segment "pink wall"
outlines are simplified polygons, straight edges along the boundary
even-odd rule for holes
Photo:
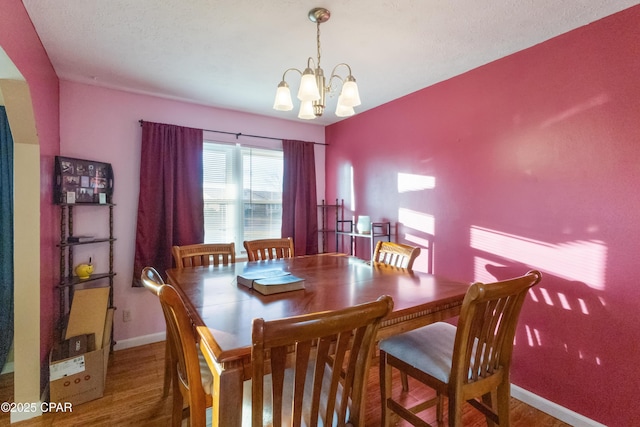
[[[66,156],[98,160],[111,163],[114,169],[115,181],[114,201],[117,205],[114,212],[115,244],[115,265],[114,302],[117,309],[114,321],[115,339],[120,342],[117,348],[141,344],[154,338],[148,336],[164,331],[164,321],[156,298],[143,288],[131,288],[133,265],[138,195],[141,129],[138,120],[144,120],[217,130],[249,134],[324,142],[324,128],[320,126],[258,116],[103,88],[65,81],[60,81],[61,153]],[[88,215],[74,215],[74,231],[79,234],[93,232],[98,235],[105,233],[106,222],[101,219],[87,222]],[[318,179],[322,184],[319,189],[319,197],[324,194],[324,150],[316,149]],[[263,146],[277,144],[269,140],[241,137],[237,142],[257,146]],[[235,137],[205,132],[205,138],[235,142]],[[125,323],[122,316],[124,310],[131,311],[132,321]],[[95,208],[96,219],[101,213],[99,208]],[[78,254],[78,260],[84,255]],[[102,254],[97,253],[98,260]]]
[[[58,79],[27,14],[21,1],[17,0],[7,0],[2,2],[2,12],[0,16],[0,45],[24,77],[30,89],[36,125],[40,146],[41,168],[41,251],[40,255],[41,267],[41,291],[40,312],[41,334],[41,360],[45,366],[53,338],[55,295],[54,287],[57,283],[58,266],[56,245],[58,211],[52,204],[52,187],[53,157],[59,153],[59,92]]]
[[[630,9],[354,117],[327,128],[327,197],[356,201],[354,213],[399,223],[397,240],[427,246],[417,264],[419,269],[428,270],[430,256],[434,273],[465,281],[502,279],[534,268],[542,270],[545,279],[527,299],[518,329],[511,382],[585,416],[611,426],[639,425],[640,411],[631,398],[638,392],[640,327],[640,289],[637,277],[640,227],[640,125],[640,5]],[[408,189],[401,183],[405,173],[429,178],[408,180],[419,188]],[[352,174],[354,194],[350,193]]]

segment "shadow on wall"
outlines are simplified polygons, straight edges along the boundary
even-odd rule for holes
[[[415,215],[413,212],[400,208],[400,219],[405,221],[396,223],[396,230],[395,241],[401,243],[413,246],[420,247],[421,251],[414,263],[413,270],[433,274],[434,258],[434,237],[432,223],[433,225],[432,217],[428,215]]]
[[[561,366],[567,380],[574,378],[586,379],[593,384],[602,384],[613,368],[607,358],[611,338],[609,323],[611,316],[602,292],[594,289],[583,282],[568,280],[543,271],[543,278],[540,284],[530,290],[522,312],[516,332],[512,376],[512,383],[519,383],[518,372],[526,372],[526,383],[531,391],[538,394],[543,394],[552,401],[557,401],[561,391],[554,390],[553,384],[547,383],[549,366]],[[516,263],[501,264],[485,263],[482,267],[492,279],[485,278],[481,281],[502,280],[521,275],[534,267]],[[583,401],[588,393],[579,392],[570,397],[563,394],[563,398],[572,400],[570,407]],[[518,357],[518,354],[526,354],[526,357]]]

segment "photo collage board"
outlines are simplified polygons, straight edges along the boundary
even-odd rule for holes
[[[112,203],[113,185],[113,172],[110,164],[96,161],[57,156],[55,160],[54,201],[57,204],[94,203],[98,204]]]

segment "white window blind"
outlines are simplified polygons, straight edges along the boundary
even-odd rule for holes
[[[203,145],[203,172],[205,235],[205,243],[235,242],[237,253],[243,251],[243,240],[281,237],[283,156],[281,151],[244,147],[237,145],[220,144],[205,141]]]

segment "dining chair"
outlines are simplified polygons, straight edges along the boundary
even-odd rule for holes
[[[515,331],[520,312],[528,290],[541,281],[541,272],[533,270],[523,276],[493,283],[474,283],[468,290],[463,301],[457,327],[445,322],[439,322],[380,341],[380,378],[382,419],[385,427],[390,425],[392,411],[413,425],[421,426],[428,425],[415,414],[436,405],[436,415],[439,426],[443,417],[443,396],[448,396],[448,426],[461,426],[462,408],[465,400],[485,415],[488,425],[509,426],[510,380],[510,369]],[[391,396],[392,368],[396,368],[435,390],[437,397],[407,409]]]
[[[168,329],[167,330],[165,345],[165,367],[163,389],[163,397],[168,396],[172,378],[172,369],[174,357],[172,353],[172,345],[170,341],[171,338]],[[141,279],[143,286],[157,296],[159,296],[160,287],[164,285],[164,281],[157,271],[153,268],[148,267],[143,269]]]
[[[412,270],[413,265],[415,260],[419,255],[422,250],[418,247],[414,247],[409,245],[384,241],[378,241],[374,249],[373,262],[390,265],[396,267]],[[408,391],[409,387],[408,378],[405,372],[401,372],[401,382],[403,391]]]
[[[207,266],[212,265],[217,266],[221,264],[226,265],[231,263],[235,263],[235,245],[232,241],[231,243],[199,244],[177,246],[173,246],[172,251],[173,257],[175,262],[176,268],[180,268],[200,266]]]
[[[379,241],[376,244],[372,261],[389,265],[401,268],[412,269],[415,260],[421,252],[421,248],[394,242]]]
[[[158,273],[153,267],[144,267],[142,274],[142,281],[145,287],[158,295],[165,319],[167,331],[167,344],[169,349],[164,356],[169,357],[170,377],[173,383],[173,394],[172,427],[182,426],[182,420],[188,417],[190,427],[199,427],[207,425],[207,408],[212,406],[212,392],[213,376],[198,346],[198,341],[189,315],[181,297],[171,285],[166,285]],[[165,362],[165,388],[167,385],[167,366]]]
[[[392,311],[393,302],[390,296],[381,296],[378,300],[338,310],[313,313],[275,320],[254,319],[252,324],[251,381],[245,382],[245,402],[248,394],[251,398],[250,413],[253,427],[260,427],[264,425],[283,426],[306,425],[364,426],[364,398],[377,329],[382,318]],[[243,421],[250,417],[245,411]]]
[[[295,256],[294,245],[291,237],[287,237],[287,238],[263,239],[244,241],[244,246],[246,250],[249,261],[256,261],[272,259],[291,258]]]

